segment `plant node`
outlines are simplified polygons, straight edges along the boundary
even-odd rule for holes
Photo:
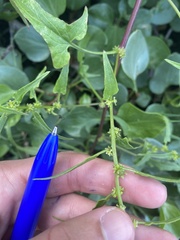
[[[7,107],[13,109],[17,109],[18,106],[19,108],[19,103],[15,100],[9,100],[7,103]]]
[[[114,130],[115,137],[116,139],[121,138],[121,129],[117,127],[114,127],[113,131]],[[109,130],[108,133],[111,137],[111,130]]]
[[[62,105],[58,102],[54,102],[53,105],[54,108],[56,109],[60,109]]]
[[[105,103],[109,108],[111,104],[117,105],[115,104],[117,104],[117,100],[114,96],[113,99],[109,99],[105,101]]]
[[[115,174],[120,177],[123,178],[124,178],[125,174],[125,169],[123,165],[121,164],[117,164],[115,165],[114,165],[113,169]]]
[[[108,156],[112,156],[113,154],[112,148],[109,146],[106,148],[105,149],[106,152],[105,152]]]
[[[172,152],[171,150],[171,155],[173,160],[176,160],[180,157],[177,151],[173,150]]]
[[[133,219],[132,223],[133,221],[133,225],[136,229],[138,226],[138,221],[136,219]]]
[[[116,46],[113,48],[113,52],[114,50],[118,55],[120,59],[124,58],[125,56],[125,48],[123,47]]]

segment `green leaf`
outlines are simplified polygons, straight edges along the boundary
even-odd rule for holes
[[[165,114],[167,111],[166,107],[162,104],[156,103],[152,103],[154,104],[150,104],[146,109],[146,112],[156,112],[160,113]]]
[[[82,105],[87,105],[87,106],[91,104],[91,100],[92,100],[90,95],[85,93],[80,97],[79,102],[79,104]]]
[[[51,53],[53,64],[55,68],[61,68],[69,63],[70,55],[67,49],[74,44],[72,44],[72,40],[81,40],[85,36],[87,29],[87,8],[85,8],[83,15],[76,21],[71,24],[67,24],[63,21],[53,16],[47,12],[42,9],[40,5],[34,0],[28,1],[30,0],[11,0],[23,15],[33,26],[36,30],[44,39],[48,45]]]
[[[71,136],[76,137],[80,137],[85,136],[89,133],[93,126],[94,126],[97,124],[99,124],[100,118],[100,112],[97,112],[94,108],[90,107],[76,107],[66,114],[64,115],[59,125],[60,125],[61,130],[62,129]]]
[[[39,150],[39,147],[19,147],[18,145],[18,149],[21,151],[26,153],[27,154],[32,156],[36,155],[38,150]],[[43,139],[42,138],[40,143],[39,146],[41,144],[45,137],[45,135]]]
[[[151,36],[146,39],[148,48],[149,50],[149,56],[150,58],[149,65],[151,68],[155,68],[170,54],[170,50],[164,41],[160,38],[153,36]]]
[[[7,107],[3,106],[0,106],[0,113],[9,114],[20,114],[24,115],[26,114],[21,111]]]
[[[92,5],[89,9],[89,21],[90,25],[94,25],[99,27],[103,29],[107,29],[106,28],[111,26],[113,23],[114,18],[114,14],[113,10],[110,5],[109,5],[105,3],[99,3]]]
[[[4,21],[10,22],[16,19],[18,16],[17,12],[15,11],[10,3],[3,0],[0,0],[0,19],[2,20],[6,20]],[[3,25],[4,24],[0,25],[3,26]]]
[[[9,66],[17,68],[20,70],[22,69],[22,57],[19,51],[18,51],[14,49],[13,49],[10,51],[8,53],[6,48],[0,48],[0,55],[1,57],[0,62],[0,66]]]
[[[1,145],[0,150],[0,158],[4,156],[8,151],[9,150],[9,146],[2,141],[1,143],[0,141],[0,147]]]
[[[141,8],[140,8],[137,14],[135,21],[133,25],[133,29],[137,30],[141,30],[144,36],[150,36],[152,33],[151,17],[151,13],[149,9]]]
[[[9,99],[11,99],[15,91],[10,88],[6,85],[4,84],[0,84],[0,104],[6,103]]]
[[[159,159],[155,158],[156,159],[151,158],[151,161],[147,163],[148,165],[153,166],[153,167],[158,169],[163,172],[167,171],[171,171],[178,172],[180,171],[180,159],[176,160],[177,161],[171,160],[170,161],[170,157],[166,156],[169,158],[165,159],[167,157],[165,156],[164,155],[163,159]]]
[[[119,88],[117,95],[116,93],[115,97],[117,101],[117,103],[114,107],[115,109],[119,109],[120,106],[126,102],[127,102],[128,98],[128,92],[127,88],[123,85],[124,84],[118,83],[118,90]]]
[[[123,27],[120,27],[116,25],[112,25],[111,27],[105,29],[105,34],[107,35],[106,39],[107,37],[107,41],[106,48],[105,49],[109,50],[114,48],[114,46],[118,46],[123,37],[125,30]],[[102,42],[101,43],[102,45]]]
[[[125,104],[121,106],[115,119],[121,126],[125,135],[129,138],[154,138],[161,134],[165,131],[164,136],[164,141],[166,142],[170,140],[169,123],[166,117],[160,114],[156,113],[143,112],[143,111],[137,108],[133,105],[130,103],[125,103]]]
[[[0,66],[0,84],[5,84],[14,90],[16,90],[29,83],[29,81],[25,73],[22,71],[14,67],[6,66]]]
[[[135,6],[135,2],[137,1],[133,0],[128,0],[128,3],[131,8],[133,8]],[[143,0],[141,4],[141,6],[145,5],[147,1],[148,0]]]
[[[24,52],[28,59],[34,62],[40,62],[46,60],[49,56],[49,51],[48,47],[46,43],[43,39],[40,34],[36,32],[32,26],[28,26],[30,27],[24,27],[19,30],[15,35],[14,37],[15,41],[22,52]]]
[[[119,140],[119,138],[115,141],[117,141],[117,146],[124,149],[134,149],[134,147],[129,143],[129,139],[126,137],[122,138],[120,138]]]
[[[11,4],[14,8],[16,11],[20,16],[27,27],[29,25],[27,20],[26,20],[21,12],[16,5],[13,0],[10,0]]]
[[[103,51],[107,43],[107,39],[106,35],[102,29],[96,26],[90,25],[89,24],[87,31],[87,32],[84,38],[80,41],[79,46],[83,48],[85,48],[89,50],[96,51]],[[86,58],[92,57],[92,55],[89,56],[89,55],[83,53],[83,56],[84,54]],[[78,54],[82,54],[82,52],[78,52]]]
[[[180,217],[180,210],[175,206],[167,202],[161,207],[160,212],[160,220],[162,221],[172,219],[178,217]],[[171,232],[173,234],[178,238],[180,238],[180,220],[171,224],[166,224],[163,226],[163,230],[164,229]]]
[[[52,131],[45,122],[42,117],[38,112],[33,112],[33,119],[36,124],[37,124],[38,128],[42,129],[44,133],[48,134],[49,133]]]
[[[7,123],[6,123],[8,128],[10,128],[16,125],[19,121],[21,117],[21,115],[17,114],[13,115],[12,115],[8,117]]]
[[[43,9],[51,14],[56,17],[60,16],[65,10],[66,8],[66,0],[36,0],[41,6]]]
[[[128,6],[127,1],[123,0],[121,1],[119,1],[118,7],[118,11],[121,17],[122,18],[126,18],[128,14],[127,15],[127,10]]]
[[[26,93],[30,92],[30,98],[31,98],[35,97],[33,93],[34,90],[35,92],[35,87],[36,89],[39,85],[41,80],[46,77],[49,73],[49,71],[46,72],[46,68],[44,68],[38,75],[35,80],[34,80],[31,82],[27,84],[21,88],[15,93],[14,98],[17,100],[15,101],[19,101],[21,102],[23,98]]]
[[[137,105],[143,108],[147,107],[151,100],[151,96],[147,93],[143,91],[141,92],[139,92],[139,94],[135,102],[136,102]]]
[[[149,152],[145,153],[145,154],[142,158],[142,156],[138,158],[137,157],[136,164],[137,167],[142,166],[142,167],[152,158],[152,154]]]
[[[67,90],[68,77],[69,69],[69,65],[67,65],[62,68],[64,69],[62,69],[60,74],[53,89],[53,92],[56,93],[65,95]]]
[[[159,0],[161,1],[157,1],[157,5],[153,8],[151,9],[151,13],[152,17],[151,18],[151,22],[156,25],[161,25],[169,23],[172,21],[176,14],[175,12],[170,6],[168,2],[169,1]],[[175,3],[177,7],[178,5],[178,4],[176,0],[173,0],[174,4]]]
[[[136,30],[138,31],[133,32],[130,37],[127,44],[126,49],[126,55],[122,60],[122,66],[123,70],[129,78],[130,78],[134,81],[136,81],[138,75],[144,71],[147,67],[149,62],[149,53],[147,45],[144,37],[140,30]]]
[[[104,87],[103,96],[104,100],[108,100],[109,99],[118,92],[118,86],[117,81],[116,79],[110,63],[106,53],[104,50],[103,54],[103,58],[104,74]]]
[[[155,69],[155,72],[153,77],[150,81],[150,88],[153,93],[158,94],[162,94],[166,89],[168,87],[172,85],[180,86],[179,85],[179,69],[174,68],[174,66],[173,66],[168,63],[164,61]],[[170,61],[171,60],[178,62],[180,62],[180,54],[176,53],[173,53],[168,57]]]
[[[71,10],[76,10],[74,11],[78,10],[83,7],[87,5],[85,4],[87,4],[89,0],[67,0],[67,8],[69,8]]]
[[[177,15],[170,24],[171,28],[174,32],[180,32],[180,29],[179,18]]]
[[[4,112],[0,117],[0,134],[7,120],[7,116]]]
[[[108,195],[107,197],[102,198],[99,200],[97,202],[94,208],[93,209],[93,210],[101,207],[105,205],[106,205],[106,203],[110,200],[111,196],[112,195]]]
[[[180,63],[174,61],[168,60],[170,59],[166,59],[164,60],[173,66],[180,70]]]
[[[118,82],[119,82],[127,88],[132,89],[134,92],[136,89],[136,85],[133,80],[126,75],[122,69],[123,68],[120,68],[118,74],[117,73],[117,78]]]
[[[88,85],[87,80],[89,81],[92,87],[96,90],[101,90],[104,88],[104,84],[103,77],[102,79],[103,73],[102,58],[99,56],[90,56],[92,57],[85,58],[84,64],[81,64],[80,67],[80,75],[81,73],[83,83],[88,87],[89,87],[89,83]]]

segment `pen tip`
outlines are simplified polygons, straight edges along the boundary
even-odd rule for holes
[[[52,132],[52,135],[55,135],[53,136],[57,135],[57,127],[55,126]]]

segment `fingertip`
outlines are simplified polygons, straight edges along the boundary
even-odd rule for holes
[[[65,240],[69,239],[88,240],[96,239],[109,240],[119,240],[117,239],[126,240],[133,240],[135,235],[135,230],[131,220],[129,216],[124,212],[114,207],[102,207],[76,217],[71,219],[69,219],[49,228],[37,236],[33,240],[37,239],[38,240],[50,239],[57,240],[61,239]]]
[[[167,198],[167,189],[165,185],[160,182],[156,181],[156,183],[158,186],[157,185],[157,190],[156,190],[158,194],[157,195],[154,199],[155,206],[156,208],[160,207],[166,202]]]
[[[109,209],[101,216],[100,221],[101,229],[104,240],[115,240],[119,239],[124,240],[130,240],[134,239],[134,228],[131,220],[129,216],[124,212],[116,208],[113,208]]]

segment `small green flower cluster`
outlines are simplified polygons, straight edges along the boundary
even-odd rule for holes
[[[117,105],[115,104],[117,104],[117,100],[114,96],[113,99],[110,99],[106,100],[105,104],[106,104],[109,108],[111,104]]]
[[[113,169],[115,174],[119,177],[124,178],[124,177],[126,173],[123,165],[121,164],[118,164],[114,165]]]
[[[180,156],[176,150],[170,150],[166,144],[161,146],[157,146],[152,144],[148,142],[146,142],[144,146],[145,146],[145,151],[148,151],[152,153],[163,154],[167,154],[165,155],[169,158],[168,159],[176,160],[180,158]]]
[[[121,57],[121,59],[125,57],[125,52],[126,54],[125,49],[126,48],[120,48],[119,46],[115,46],[113,49],[113,51],[115,51],[118,55],[120,59]]]
[[[50,114],[56,114],[55,111],[56,110],[60,109],[61,108],[61,104],[58,102],[54,102],[53,105],[44,105],[39,101],[37,101],[33,103],[28,103],[25,105],[20,105],[20,103],[15,100],[9,100],[6,105],[5,107],[9,109],[16,110],[23,112],[25,112],[27,113],[35,111],[39,109],[44,109]]]

